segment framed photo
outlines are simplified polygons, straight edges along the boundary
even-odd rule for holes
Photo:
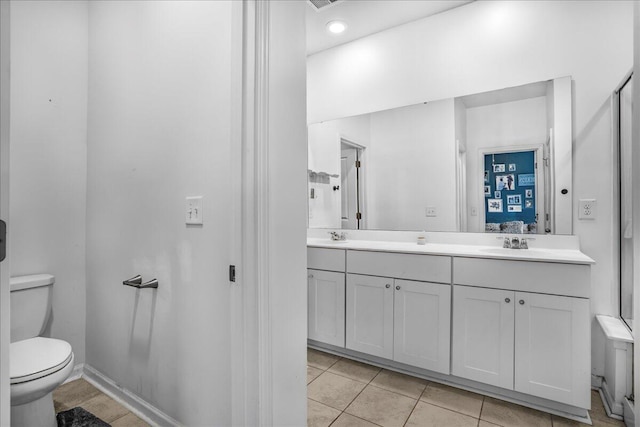
[[[489,183],[489,171],[485,170],[484,173],[484,181],[485,183]]]
[[[516,164],[509,164],[508,167],[508,171],[511,172],[515,172],[516,170]]]
[[[510,205],[521,205],[522,203],[520,194],[516,194],[518,195],[507,195],[507,204]]]
[[[534,186],[535,184],[535,174],[519,174],[518,177],[518,185],[521,186]]]
[[[532,198],[533,196],[533,190],[531,189],[526,189],[525,192],[525,198]]]
[[[503,212],[502,199],[488,199],[487,204],[487,212],[490,213],[501,213]]]
[[[533,207],[533,203],[532,200],[525,200],[525,208],[531,208]]]
[[[516,186],[515,183],[515,174],[509,174],[505,175],[496,175],[496,190],[501,191],[515,190]]]
[[[498,173],[505,172],[505,164],[494,164],[493,167],[493,171],[494,173]]]
[[[494,191],[494,198],[499,199],[501,199],[501,191]]]
[[[491,187],[489,185],[485,185],[484,188],[484,195],[486,196],[490,196],[491,194]]]
[[[522,206],[520,205],[508,205],[508,212],[522,212]]]

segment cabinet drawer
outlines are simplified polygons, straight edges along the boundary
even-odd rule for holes
[[[501,289],[588,298],[590,294],[590,265],[585,265],[537,262],[456,257],[453,261],[453,280],[454,284]]]
[[[316,248],[311,247],[307,249],[307,268],[312,269],[334,271],[345,272],[345,250],[338,249]]]
[[[372,252],[364,251],[357,251],[347,250],[347,272],[352,273],[398,278],[404,279],[442,283],[451,283],[451,258],[446,256],[439,256],[397,253]]]

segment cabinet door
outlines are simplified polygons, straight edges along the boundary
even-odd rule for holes
[[[453,375],[508,389],[513,389],[514,347],[514,292],[501,290],[460,286],[454,286],[453,299],[452,370]]]
[[[515,373],[515,390],[521,392],[588,409],[590,404],[590,334],[589,299],[516,292]]]
[[[401,280],[396,279],[394,283],[395,287],[394,304],[394,350],[393,357],[396,361],[446,374],[450,374],[450,337],[451,285]]]
[[[341,347],[345,346],[345,273],[332,272],[308,269],[308,338],[317,341]]]
[[[393,279],[371,276],[366,276],[347,273],[346,341],[346,348],[385,358],[391,359],[393,355],[393,300],[394,296]]]

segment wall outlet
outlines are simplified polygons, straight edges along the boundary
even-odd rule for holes
[[[436,208],[434,207],[427,207],[425,213],[427,218],[428,217],[436,217],[437,215]]]
[[[186,224],[194,224],[199,225],[203,224],[202,196],[198,196],[194,197],[186,197]]]
[[[584,220],[592,220],[596,218],[597,214],[597,201],[594,199],[579,199],[579,219]]]

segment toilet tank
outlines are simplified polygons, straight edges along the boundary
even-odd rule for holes
[[[48,274],[33,275],[12,277],[10,283],[11,325],[11,343],[38,336],[42,333],[48,321],[51,311],[51,300],[52,286],[55,280],[53,275]]]

